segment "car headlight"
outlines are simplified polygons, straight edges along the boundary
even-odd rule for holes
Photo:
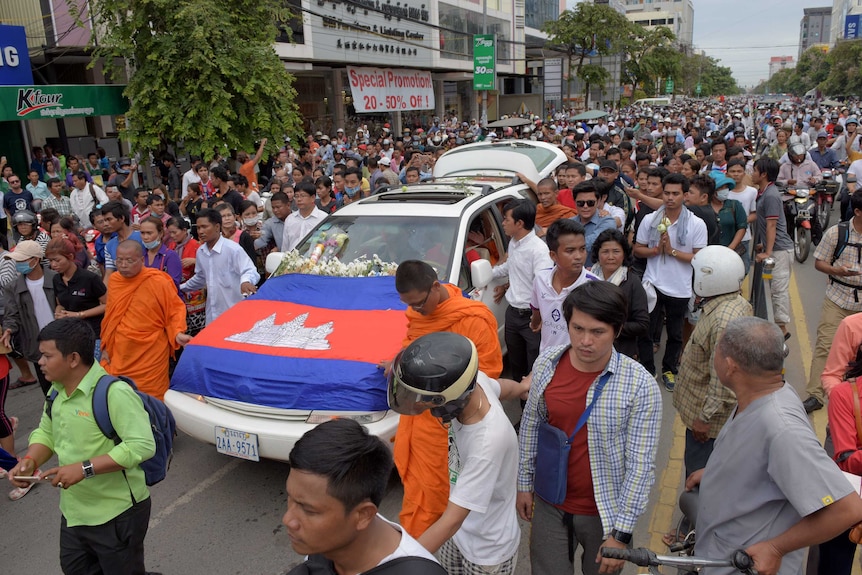
[[[381,421],[388,412],[384,411],[353,413],[330,412],[324,411],[312,411],[306,420],[306,423],[316,425],[335,419],[351,419],[361,424],[365,425],[375,423]]]

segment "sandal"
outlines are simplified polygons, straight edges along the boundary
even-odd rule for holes
[[[10,491],[8,495],[9,499],[13,501],[16,501],[24,497],[39,481],[32,481],[27,487],[19,488],[15,488]],[[41,477],[41,471],[37,469],[34,473],[34,476]]]
[[[9,389],[16,389],[35,384],[37,381],[36,379],[29,381],[23,380],[19,378],[16,382],[10,384]]]

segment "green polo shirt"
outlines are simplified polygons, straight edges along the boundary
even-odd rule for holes
[[[121,472],[100,474],[60,491],[60,509],[70,527],[81,525],[96,526],[107,522],[133,506],[132,495],[138,503],[150,496],[140,464],[155,454],[155,443],[148,416],[138,395],[130,386],[122,382],[111,384],[108,395],[109,411],[113,425],[122,442],[116,445],[100,431],[93,415],[92,400],[96,382],[107,372],[96,362],[71,395],[67,396],[63,386],[55,382],[51,385],[58,393],[52,408],[52,420],[44,411],[38,428],[30,435],[29,444],[42,444],[57,454],[60,466],[79,463],[106,453],[117,463],[126,469],[125,475]]]

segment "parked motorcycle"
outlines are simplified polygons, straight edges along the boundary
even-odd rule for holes
[[[815,185],[817,210],[818,219],[821,229],[825,230],[829,225],[832,208],[836,197],[840,189],[840,185],[831,170],[824,170],[822,173],[822,180]]]
[[[817,205],[811,195],[809,188],[797,187],[789,187],[784,190],[783,200],[788,233],[794,243],[794,258],[802,264],[809,256],[813,239],[819,244],[819,237],[813,237],[812,231],[814,227],[813,219],[817,218]],[[822,229],[819,221],[816,221],[816,227],[821,230],[819,235],[822,235]]]

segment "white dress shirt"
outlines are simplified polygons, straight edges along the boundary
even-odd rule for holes
[[[187,281],[179,286],[183,292],[195,291],[203,288],[207,288],[206,319],[208,325],[228,309],[243,299],[240,287],[242,283],[248,282],[254,285],[258,283],[260,277],[253,262],[240,245],[221,236],[211,250],[207,244],[202,244],[198,249],[196,256],[195,274]]]
[[[314,228],[328,216],[325,212],[316,207],[307,217],[303,217],[299,211],[293,212],[285,219],[283,238],[281,244],[283,251],[288,252],[296,248],[304,237]]]
[[[78,218],[83,227],[87,227],[90,220],[90,214],[95,208],[96,203],[93,200],[93,195],[91,192],[91,185],[99,204],[104,205],[109,201],[103,189],[93,184],[87,183],[82,190],[73,187],[69,197],[72,211]]]
[[[530,232],[520,240],[511,239],[508,246],[508,256],[506,262],[493,267],[493,277],[497,278],[505,276],[509,276],[509,287],[505,295],[507,302],[514,308],[525,310],[530,308],[534,280],[536,275],[540,270],[550,268],[554,265],[550,257],[548,248],[544,241],[537,237],[534,231]]]
[[[194,170],[194,166],[183,174],[182,181],[182,185],[181,198],[185,198],[187,196],[189,184],[194,183],[200,183],[201,179],[198,175]]]

